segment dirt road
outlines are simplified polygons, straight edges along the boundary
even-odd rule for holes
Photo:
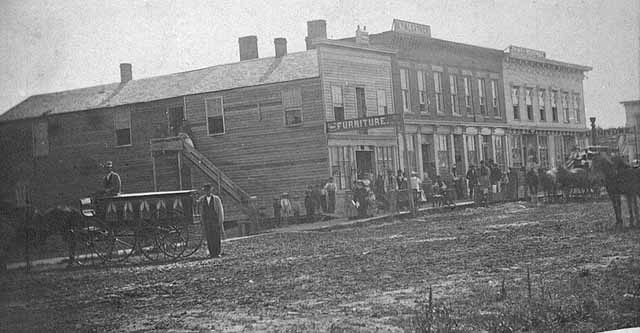
[[[379,221],[347,229],[275,233],[225,243],[223,259],[205,259],[203,254],[195,260],[167,264],[57,270],[34,273],[12,272],[0,279],[0,331],[39,330],[72,331],[174,330],[181,331],[376,331],[420,330],[429,327],[465,331],[526,329],[539,331],[558,330],[596,331],[640,325],[640,229],[610,229],[612,209],[605,201],[534,207],[511,203],[485,208],[442,213],[407,220]],[[432,303],[428,302],[431,287]]]

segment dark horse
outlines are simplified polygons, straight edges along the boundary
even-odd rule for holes
[[[33,206],[25,207],[16,207],[10,204],[0,203],[0,270],[5,270],[11,248],[19,245],[24,247],[24,257],[28,269],[31,265],[31,254],[32,250],[42,246],[50,235],[60,235],[68,247],[69,255],[69,266],[75,262],[76,240],[76,230],[82,227],[83,221],[80,210],[67,206],[56,206],[42,213]]]
[[[620,227],[623,223],[621,212],[621,198],[623,194],[626,198],[630,216],[630,227],[637,223],[638,210],[636,197],[640,192],[640,169],[633,169],[619,157],[609,158],[605,156],[597,156],[593,159],[592,168],[603,175],[605,187],[612,203],[616,218],[616,225]]]
[[[538,171],[538,179],[539,187],[543,190],[545,197],[546,202],[555,201],[556,196],[558,187],[557,180],[557,170],[553,169],[539,168]]]
[[[563,167],[559,167],[557,170],[557,182],[559,187],[563,194],[565,200],[567,200],[577,191],[584,196],[591,192],[593,184],[592,176],[590,170],[578,168],[567,169]]]

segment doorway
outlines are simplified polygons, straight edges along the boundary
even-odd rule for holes
[[[367,174],[373,173],[374,168],[373,167],[373,159],[374,153],[371,151],[356,151],[356,160],[357,174],[359,179],[362,179]]]
[[[174,108],[170,108],[167,113],[168,117],[168,127],[170,136],[177,136],[182,128],[183,124],[184,115],[182,107],[176,107]]]

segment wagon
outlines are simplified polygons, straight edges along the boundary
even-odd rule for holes
[[[198,221],[194,219],[194,207],[196,191],[192,190],[134,193],[111,196],[97,196],[81,199],[84,226],[81,240],[96,256],[106,262],[113,262],[124,261],[136,254],[141,254],[143,258],[153,261],[170,259],[171,260],[190,256],[198,250],[202,242]]]

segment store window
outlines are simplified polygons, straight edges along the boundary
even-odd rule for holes
[[[389,146],[387,147],[384,146],[380,147],[376,147],[375,151],[376,159],[376,168],[378,176],[384,176],[391,172],[395,174],[396,166],[394,162],[395,160],[395,151],[393,146]]]
[[[538,136],[539,151],[540,157],[540,167],[545,168],[549,168],[549,154],[548,141],[548,137],[546,136],[541,136]]]
[[[502,171],[506,170],[506,160],[505,141],[505,137],[496,135],[493,137],[495,153],[495,163],[499,166]]]
[[[353,148],[349,146],[333,146],[329,147],[330,151],[331,165],[332,170],[331,171],[333,177],[337,184],[339,189],[349,189],[354,178],[355,172],[355,163],[352,158],[353,154]]]
[[[448,135],[436,134],[437,142],[438,164],[439,169],[448,172],[450,168],[449,144]]]
[[[422,137],[422,146],[421,144],[422,159],[423,173],[427,173],[428,177],[434,180],[436,173],[436,169],[434,149],[434,134],[423,134]]]
[[[468,159],[469,166],[474,165],[477,167],[479,164],[477,146],[478,146],[477,141],[477,136],[475,135],[465,135],[465,141],[467,148],[467,161]]]
[[[512,135],[511,137],[510,135],[511,147],[511,162],[512,166],[518,168],[523,166],[523,162],[522,153],[523,152],[522,145],[522,139],[521,135]]]

